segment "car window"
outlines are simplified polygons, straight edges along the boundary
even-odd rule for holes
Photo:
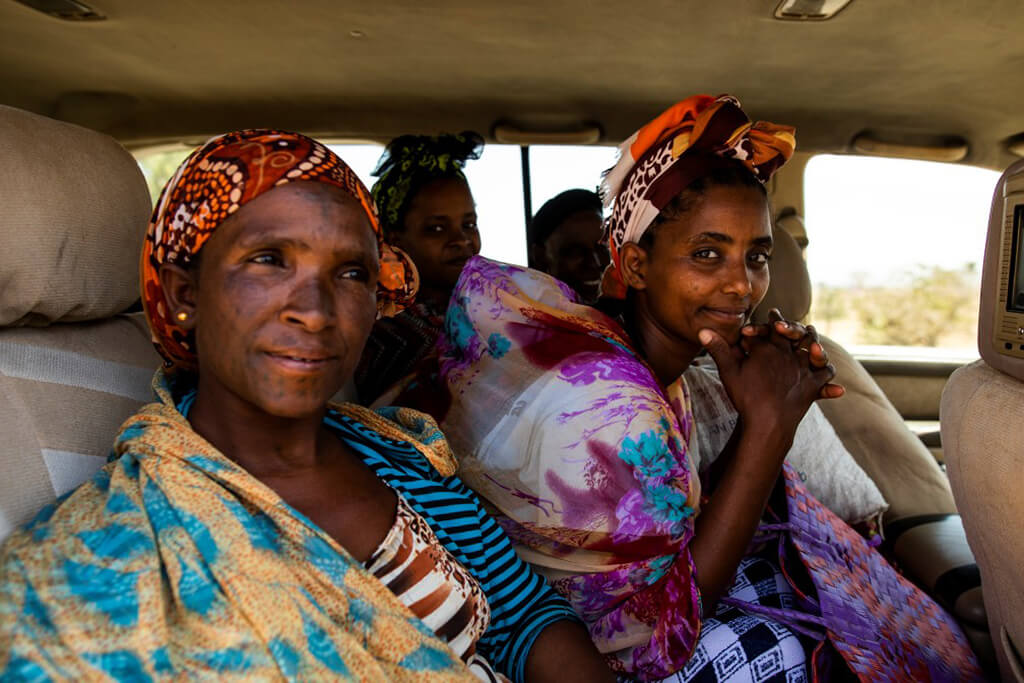
[[[520,146],[514,145],[487,144],[479,160],[469,162],[466,166],[466,174],[477,206],[478,222],[481,238],[481,254],[489,258],[519,265],[526,265],[526,242]]]
[[[467,163],[466,172],[476,203],[482,244],[481,254],[490,258],[522,265],[526,265],[526,246],[520,146],[492,144],[485,146],[481,159]],[[193,148],[181,146],[155,148],[137,151],[135,155],[145,175],[154,203],[165,183]],[[374,143],[337,143],[328,146],[343,158],[369,188],[375,179],[371,174],[384,150],[382,145]]]
[[[193,148],[180,145],[173,145],[137,150],[133,152],[143,172],[152,199],[155,204],[165,184],[192,150]]]
[[[532,209],[535,213],[547,200],[568,189],[579,188],[597,191],[603,173],[614,165],[617,155],[617,147],[609,146],[566,146],[545,145],[529,147]]]
[[[841,155],[817,155],[809,161],[805,173],[805,216],[809,243],[805,252],[813,288],[811,319],[822,332],[861,355],[943,357],[962,359],[977,358],[976,332],[981,268],[990,202],[999,173],[978,167],[909,160]]]

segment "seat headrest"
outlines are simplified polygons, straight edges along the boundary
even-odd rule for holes
[[[105,318],[124,310],[139,297],[138,259],[152,205],[144,177],[135,159],[112,138],[93,131],[6,106],[0,105],[0,199],[0,220],[0,326],[34,326]]]
[[[1012,164],[1002,175],[996,185],[991,206],[983,263],[978,331],[979,354],[989,366],[1024,381],[1024,304],[1022,300],[1024,252],[1024,160]]]
[[[775,222],[776,227],[784,230],[791,236],[792,236],[801,250],[807,247],[808,243],[806,228],[803,218],[791,208],[789,208],[778,215]]]
[[[766,322],[769,310],[777,307],[788,320],[801,320],[806,317],[810,309],[811,299],[811,286],[809,274],[799,246],[796,241],[786,230],[777,227],[773,232],[774,247],[769,267],[770,283],[765,296],[753,315],[754,322]]]

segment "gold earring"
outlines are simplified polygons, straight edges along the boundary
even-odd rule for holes
[[[185,322],[188,318],[188,313],[184,311],[181,311],[176,314],[177,321],[181,322]]]

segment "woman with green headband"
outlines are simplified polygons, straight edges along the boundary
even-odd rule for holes
[[[481,245],[474,200],[463,169],[466,161],[480,158],[483,138],[470,130],[457,135],[425,136],[405,135],[391,141],[373,173],[378,179],[371,191],[377,206],[384,232],[391,243],[408,254],[419,272],[420,288],[415,303],[398,316],[378,321],[367,343],[355,380],[358,397],[365,403],[371,403],[392,386],[415,371],[433,348],[442,328],[451,292],[467,260],[478,253]]]

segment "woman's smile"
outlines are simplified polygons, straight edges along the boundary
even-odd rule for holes
[[[713,307],[709,306],[705,306],[698,309],[698,313],[725,324],[741,326],[750,315],[751,311],[750,307],[746,306],[742,307],[717,306]]]
[[[467,249],[466,251],[449,257],[443,262],[445,266],[453,267],[457,267],[461,270],[465,263],[476,253]]]
[[[199,317],[217,321],[217,325],[197,327],[200,393],[203,400],[239,400],[275,417],[298,417],[316,414],[347,380],[357,362],[376,313],[375,299],[377,252],[373,231],[359,203],[340,190],[326,185],[291,183],[254,199],[220,227],[204,250],[198,290]]]
[[[307,351],[264,352],[271,361],[279,367],[290,373],[315,374],[326,372],[330,366],[338,361],[338,357],[325,351],[314,351]]]
[[[638,332],[650,344],[647,353],[657,355],[652,359],[658,368],[663,362],[668,373],[676,377],[681,355],[700,353],[699,331],[705,327],[715,331],[731,343],[738,341],[741,328],[763,297],[769,282],[768,262],[772,246],[771,225],[764,193],[754,187],[710,187],[686,212],[660,223],[646,249],[635,245],[626,245],[627,270],[631,270],[632,286],[640,288],[640,315],[646,330]],[[662,338],[665,346],[651,344],[654,335]]]

